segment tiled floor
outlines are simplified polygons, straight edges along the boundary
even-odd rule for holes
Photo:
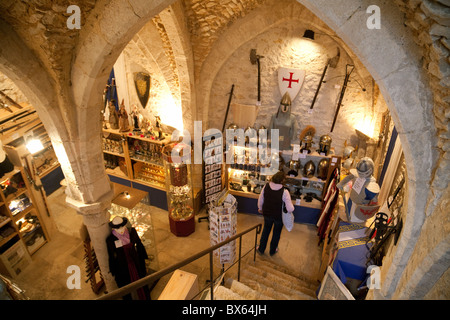
[[[84,279],[84,250],[82,241],[79,237],[80,217],[71,209],[64,205],[65,194],[59,190],[49,197],[49,204],[51,216],[56,226],[53,231],[51,241],[43,246],[40,250],[33,255],[33,262],[15,281],[25,292],[30,299],[45,300],[91,300],[100,297],[93,293],[89,283],[81,282],[81,289],[68,289],[66,282],[70,275],[66,269],[71,265],[79,265]],[[210,246],[208,223],[204,221],[196,224],[196,231],[188,237],[177,237],[170,232],[167,212],[153,206],[149,207],[154,230],[158,264],[160,269],[167,267],[205,249]],[[321,249],[317,244],[316,227],[308,225],[295,224],[294,229],[290,232],[283,230],[279,246],[279,252],[272,259],[310,276],[315,277],[320,264]],[[183,268],[183,270],[197,274],[199,278],[199,286],[203,289],[209,276],[209,258],[206,256]],[[237,232],[241,232],[252,226],[263,222],[262,216],[240,213],[238,215]],[[160,280],[152,292],[152,299],[157,299],[171,275],[169,275]],[[255,232],[243,237],[242,252],[245,252],[254,245]],[[214,269],[218,272],[221,266],[215,264]],[[67,221],[74,227],[67,227]]]

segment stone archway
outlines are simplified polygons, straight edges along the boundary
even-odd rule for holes
[[[99,235],[99,242],[106,231],[105,207],[108,203],[108,183],[104,169],[96,160],[101,159],[100,138],[99,140],[101,93],[110,70],[122,50],[135,34],[154,16],[176,1],[172,0],[148,1],[144,0],[126,1],[98,1],[79,33],[79,40],[75,50],[68,83],[58,83],[41,67],[39,62],[8,26],[0,25],[0,29],[7,37],[2,38],[1,55],[2,71],[15,82],[34,105],[46,126],[55,128],[55,134],[51,136],[52,141],[60,141],[62,150],[59,154],[71,165],[63,172],[72,178],[78,194],[68,199],[84,216],[86,225]],[[381,30],[369,30],[366,26],[368,1],[348,0],[329,1],[325,0],[297,0],[328,25],[347,44],[376,80],[391,112],[401,140],[405,155],[408,173],[407,220],[391,264],[384,275],[382,293],[389,299],[395,292],[406,265],[412,254],[424,221],[428,194],[426,187],[430,182],[436,162],[432,148],[435,144],[433,120],[431,116],[431,93],[423,74],[416,46],[402,23],[403,19],[395,3],[387,2],[380,4],[383,19]],[[70,97],[59,102],[57,88],[63,86]],[[198,88],[193,90],[197,97],[205,93],[201,80]],[[222,58],[211,63],[220,65]],[[100,260],[106,265],[104,253]],[[65,116],[73,121],[67,123]],[[206,105],[197,101],[197,105]],[[197,113],[197,120],[202,117]],[[84,167],[82,163],[90,163]],[[21,55],[16,57],[18,51]]]
[[[368,30],[366,23],[369,16],[366,12],[367,6],[362,5],[360,1],[319,1],[297,0],[328,25],[337,34],[359,59],[377,82],[390,110],[402,144],[407,165],[408,178],[407,216],[400,240],[391,263],[384,271],[382,295],[388,299],[394,295],[406,265],[411,257],[424,222],[428,191],[426,187],[430,180],[434,163],[432,146],[435,139],[432,118],[432,94],[421,65],[417,46],[403,24],[403,17],[394,3],[382,4],[381,9],[384,16],[381,30]],[[273,11],[263,19],[257,21],[255,12],[249,18],[230,27],[212,49],[203,66],[197,85],[197,107],[203,121],[208,121],[209,95],[214,78],[231,53],[224,54],[224,47],[238,47],[282,18],[286,17],[281,9],[278,13]],[[299,17],[294,17],[300,19],[303,12],[298,12]],[[315,24],[314,20],[307,23],[311,25]]]

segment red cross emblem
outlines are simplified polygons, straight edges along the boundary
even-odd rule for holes
[[[285,78],[284,77],[282,81],[288,81],[289,83],[288,88],[292,88],[292,82],[298,83],[299,81],[299,79],[293,79],[293,74],[295,73],[291,72],[290,73],[290,77],[289,79]]]

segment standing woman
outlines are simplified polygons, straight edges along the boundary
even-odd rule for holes
[[[285,179],[285,174],[281,170],[274,175],[269,183],[265,185],[259,196],[258,203],[258,212],[264,215],[264,225],[259,246],[257,249],[259,253],[264,254],[270,233],[273,226],[273,232],[270,244],[269,253],[271,256],[278,252],[278,245],[283,227],[282,216],[282,204],[284,203],[288,212],[293,212],[294,210],[289,191],[282,186]]]

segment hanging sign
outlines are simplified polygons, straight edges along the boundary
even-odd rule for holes
[[[290,68],[284,68],[282,67],[278,69],[278,82],[281,95],[282,97],[287,92],[288,92],[292,102],[296,98],[303,84],[306,72],[305,70],[302,70]]]

